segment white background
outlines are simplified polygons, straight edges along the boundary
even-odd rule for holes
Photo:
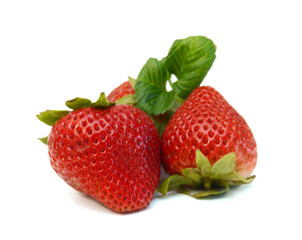
[[[301,208],[302,135],[301,98],[302,62],[301,6],[298,1],[189,1],[63,1],[23,1],[5,0],[0,2],[0,100],[1,106],[0,129],[0,184],[1,188],[0,209],[0,239],[154,239],[159,238],[190,239],[272,239],[276,237],[291,239],[301,239]],[[171,195],[165,198],[156,197],[146,209],[136,213],[121,215],[112,212],[93,200],[73,190],[58,177],[50,166],[46,147],[36,139],[46,136],[51,129],[37,120],[35,115],[47,109],[65,109],[64,101],[79,96],[96,100],[102,90],[108,93],[130,76],[137,77],[139,71],[149,57],[161,58],[165,56],[174,40],[193,35],[203,35],[212,39],[217,46],[216,61],[202,84],[214,86],[248,122],[256,138],[259,153],[258,164],[254,172],[257,176],[252,184],[234,189],[222,197],[205,200],[196,200],[180,194]]]

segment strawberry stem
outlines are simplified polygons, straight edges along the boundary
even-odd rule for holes
[[[208,190],[211,188],[212,183],[210,179],[205,179],[204,186],[205,189]]]

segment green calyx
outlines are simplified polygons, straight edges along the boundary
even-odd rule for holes
[[[99,109],[102,109],[115,105],[115,103],[108,101],[104,93],[101,93],[100,96],[97,101],[93,103],[88,99],[84,98],[80,98],[78,97],[71,100],[66,101],[65,103],[67,107],[73,110],[79,109],[82,108],[91,107]],[[46,110],[46,111],[40,113],[40,114],[36,115],[39,120],[50,126],[52,126],[60,119],[64,116],[71,112],[67,110]]]
[[[108,101],[103,91],[97,101],[93,103],[88,99],[84,98],[80,98],[78,97],[71,100],[66,101],[65,104],[67,107],[73,110],[90,107],[98,109],[104,109],[112,106],[116,104],[116,103]],[[57,121],[71,112],[72,111],[64,110],[47,110],[43,112],[42,112],[35,116],[39,119],[39,120],[46,124],[50,126],[53,126]],[[42,143],[47,144],[48,138],[49,137],[45,137],[43,138],[39,138],[39,139]],[[124,100],[123,104],[127,104],[127,101]],[[118,103],[121,104],[123,103]]]
[[[158,188],[157,191],[164,195],[166,195],[168,191],[174,190],[191,196],[192,197],[199,199],[209,196],[214,195],[225,193],[229,190],[230,186],[235,185],[248,184],[252,182],[255,177],[254,175],[247,178],[242,177],[238,172],[234,170],[235,165],[236,157],[235,153],[230,153],[226,155],[219,160],[212,166],[207,158],[202,154],[200,150],[196,150],[196,168],[187,168],[182,170],[182,175],[172,175],[165,180]]]

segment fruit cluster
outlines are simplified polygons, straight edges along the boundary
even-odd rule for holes
[[[60,177],[73,188],[91,196],[115,212],[130,212],[145,208],[151,201],[155,192],[165,195],[172,190],[187,194],[198,199],[208,196],[227,192],[232,185],[246,184],[252,182],[255,176],[250,176],[256,166],[257,156],[256,142],[250,129],[243,117],[212,87],[200,85],[215,60],[216,45],[209,39],[200,35],[175,41],[166,57],[161,60],[150,58],[144,66],[136,79],[131,78],[112,91],[107,98],[103,92],[95,103],[83,98],[76,98],[66,102],[66,106],[72,110],[47,110],[37,115],[38,119],[52,127],[50,134],[40,140],[47,144],[51,166]],[[161,165],[170,176],[159,185]],[[166,81],[170,83],[172,90],[166,91]],[[171,79],[173,73],[178,80],[172,84]]]

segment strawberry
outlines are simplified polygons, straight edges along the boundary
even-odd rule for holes
[[[131,84],[130,81],[125,81],[127,82],[124,82],[116,88],[113,90],[111,92],[108,96],[107,99],[112,102],[116,102],[119,99],[127,95],[133,94],[135,93],[134,89]]]
[[[255,176],[248,178],[256,166],[257,156],[256,142],[250,129],[243,117],[213,88],[203,86],[196,89],[192,92],[184,103],[178,109],[169,122],[161,138],[161,145],[163,165],[167,173],[182,175],[168,180],[160,187],[160,191],[165,194],[169,189],[169,181],[174,183],[180,180],[178,186],[186,184],[196,186],[204,185],[205,189],[208,191],[211,185],[218,185],[227,191],[230,183],[238,184],[251,182]],[[211,195],[210,191],[195,196],[200,197]]]
[[[118,212],[130,212],[144,208],[148,205],[159,182],[160,174],[160,139],[152,120],[142,110],[130,105],[116,105],[106,100],[103,93],[97,102],[91,104],[90,100],[77,98],[65,103],[74,111],[45,111],[37,116],[40,120],[52,126],[47,142],[51,166],[60,177],[68,184],[75,189],[91,196],[113,211]]]

